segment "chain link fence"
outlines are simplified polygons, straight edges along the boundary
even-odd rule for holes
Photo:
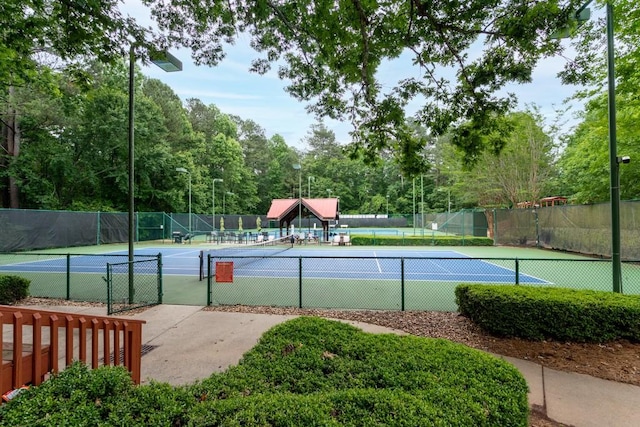
[[[30,280],[29,292],[32,297],[63,299],[73,301],[108,303],[108,275],[107,268],[109,264],[115,265],[128,264],[128,254],[88,254],[22,253],[0,253],[0,274],[7,274],[18,275]],[[143,288],[136,297],[136,301],[150,301],[150,291],[145,290],[151,286],[148,282],[153,278],[153,289],[157,300],[162,281],[161,259],[159,255],[135,255],[134,281],[136,288]],[[129,283],[127,266],[127,274],[126,283]],[[117,281],[122,280],[118,275]]]
[[[119,263],[107,263],[107,313],[111,314],[162,303],[162,259],[160,253],[156,259],[150,259]]]
[[[517,284],[525,286],[544,286],[611,291],[611,261],[601,259],[527,259],[505,258],[420,258],[398,257],[298,257],[276,256],[269,257],[251,256],[228,258],[219,258],[207,255],[207,305],[238,305],[338,309],[441,311],[457,311],[454,290],[461,283]],[[623,262],[623,291],[627,294],[640,294],[640,263]],[[234,261],[243,265],[235,269]]]
[[[529,209],[503,209],[486,211],[486,215],[493,224],[490,229],[496,244],[510,246],[525,246],[538,247],[606,257],[611,256],[611,208],[609,203],[589,205],[567,205]],[[640,201],[620,201],[621,257],[626,260],[640,260]]]

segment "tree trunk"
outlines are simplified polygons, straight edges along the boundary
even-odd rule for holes
[[[17,159],[20,153],[21,135],[19,128],[17,113],[14,102],[14,95],[15,89],[11,85],[8,90],[8,97],[9,101],[6,107],[6,115],[3,124],[4,129],[2,133],[4,141],[2,142],[3,148],[7,155],[7,159],[2,166],[5,168],[9,168],[13,162]],[[8,207],[14,209],[19,209],[19,189],[15,177],[10,174],[7,181],[8,203]],[[6,200],[3,200],[2,206],[6,206]]]
[[[494,217],[495,210],[493,209],[486,209],[485,208],[484,213],[487,220],[488,228],[487,238],[488,237],[492,239],[494,238],[494,225],[495,215]]]

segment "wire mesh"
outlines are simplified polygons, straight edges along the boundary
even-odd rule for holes
[[[107,263],[122,263],[128,260],[128,254],[85,254],[25,253],[0,253],[0,274],[8,274],[17,275],[30,280],[29,292],[31,296],[79,301],[107,303],[107,296],[106,267]],[[147,260],[155,265],[156,274],[158,274],[158,255],[135,255],[134,260]]]
[[[505,209],[492,211],[495,221],[494,227],[496,244],[518,246],[535,246],[545,248],[606,257],[611,256],[611,209],[609,203],[590,205],[568,205],[530,209]],[[623,201],[620,203],[621,257],[625,260],[640,260],[640,205],[639,201]]]
[[[112,264],[107,262],[107,310],[109,314],[131,310],[137,308],[162,303],[161,258],[159,255],[157,260],[151,259]],[[131,271],[133,272],[133,277],[129,276]]]
[[[430,311],[457,311],[454,289],[460,283],[479,283],[500,285],[513,284],[525,286],[556,287],[612,291],[611,261],[601,259],[528,259],[506,258],[428,257],[323,257],[318,256],[298,257],[276,256],[272,257],[250,256],[250,262],[234,267],[232,280],[216,281],[216,258],[208,257],[210,269],[207,274],[209,305],[241,305],[339,309],[401,310]],[[640,294],[640,263],[624,262],[623,267],[623,291],[627,294]]]
[[[205,277],[205,268],[212,269],[212,260],[219,262],[225,262],[232,261],[237,266],[245,265],[260,259],[277,255],[291,248],[293,244],[290,237],[274,238],[266,233],[258,237],[265,237],[264,242],[262,239],[258,242],[252,244],[240,245],[231,245],[221,247],[207,251],[201,251],[200,256],[200,278]],[[201,261],[208,259],[208,267]]]

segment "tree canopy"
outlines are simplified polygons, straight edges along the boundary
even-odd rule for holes
[[[298,0],[294,1],[254,0],[167,3],[163,1],[145,0],[171,42],[190,47],[197,63],[215,65],[224,54],[224,42],[233,40],[240,31],[250,34],[252,46],[262,55],[253,62],[252,70],[263,74],[275,64],[280,77],[288,81],[288,93],[309,103],[308,109],[319,116],[352,122],[354,147],[368,152],[366,160],[391,147],[405,169],[413,175],[420,160],[416,155],[416,142],[407,126],[406,106],[415,98],[423,104],[412,118],[434,135],[451,134],[453,143],[465,151],[470,162],[474,161],[486,147],[498,152],[505,142],[504,134],[496,133],[496,118],[514,106],[515,96],[501,93],[507,84],[530,82],[533,69],[541,58],[555,54],[561,49],[559,42],[549,37],[554,31],[567,25],[571,13],[581,1],[474,0],[459,2],[433,0],[337,1]],[[377,76],[381,64],[401,57],[413,62],[419,73],[400,77],[392,88],[385,87]]]
[[[321,119],[309,129],[304,148],[292,148],[281,135],[268,136],[252,117],[235,117],[196,98],[182,101],[169,86],[135,71],[136,135],[135,199],[138,209],[171,212],[187,210],[186,176],[174,172],[179,167],[189,170],[194,213],[207,213],[224,202],[228,213],[265,213],[272,199],[302,195],[340,197],[342,213],[410,213],[417,199],[422,211],[481,206],[504,206],[559,193],[579,202],[608,201],[607,125],[602,20],[593,19],[575,33],[576,55],[563,75],[565,80],[586,85],[578,95],[588,100],[579,125],[559,144],[538,111],[513,112],[515,97],[505,92],[509,83],[527,82],[538,60],[561,51],[564,44],[548,36],[573,18],[571,12],[583,1],[533,1],[502,0],[459,2],[416,0],[356,0],[346,1],[222,0],[171,2],[147,0],[160,24],[158,32],[143,28],[117,11],[117,1],[62,2],[9,0],[0,5],[5,37],[0,42],[1,111],[0,198],[3,207],[88,210],[124,210],[127,205],[127,117],[128,73],[123,55],[133,45],[137,59],[159,47],[174,44],[190,46],[197,63],[215,65],[239,34],[248,34],[257,53],[252,70],[262,73],[275,66],[293,96],[308,103],[310,112],[353,123],[353,143],[342,146]],[[619,154],[638,152],[638,80],[640,6],[633,0],[615,0],[616,67]],[[622,198],[634,198],[640,188],[640,169],[635,161],[620,170]],[[411,71],[390,84],[379,73],[392,60],[413,62]],[[407,112],[408,105],[422,105],[414,115]],[[299,175],[291,166],[296,162],[302,165]]]

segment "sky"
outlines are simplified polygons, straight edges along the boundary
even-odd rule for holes
[[[251,60],[258,55],[250,48],[248,37],[241,35],[236,44],[228,47],[226,58],[216,67],[196,66],[191,59],[189,49],[172,50],[172,54],[182,61],[184,69],[180,72],[167,73],[152,65],[141,68],[147,77],[158,79],[166,84],[184,101],[190,98],[197,98],[207,105],[214,104],[224,113],[255,121],[263,128],[268,138],[276,134],[282,135],[288,145],[303,150],[307,148],[305,141],[312,125],[318,122],[316,118],[305,110],[306,103],[297,100],[285,92],[286,82],[279,79],[273,70],[264,76],[248,72]],[[566,60],[560,57],[545,59],[537,67],[529,84],[508,86],[507,91],[515,94],[519,101],[519,108],[524,109],[526,105],[535,104],[549,123],[553,122],[556,108],[561,107],[564,100],[576,91],[575,87],[562,85],[557,75]],[[378,76],[384,87],[393,87],[398,78],[420,77],[420,70],[406,61],[399,60],[381,65]],[[133,16],[141,25],[153,26],[150,15],[144,6],[137,0],[124,0],[123,13]],[[324,119],[324,124],[335,133],[337,142],[346,143],[350,142],[349,131],[353,130],[351,124]],[[565,131],[577,121],[569,115]],[[411,113],[418,108],[414,102],[406,112]]]

